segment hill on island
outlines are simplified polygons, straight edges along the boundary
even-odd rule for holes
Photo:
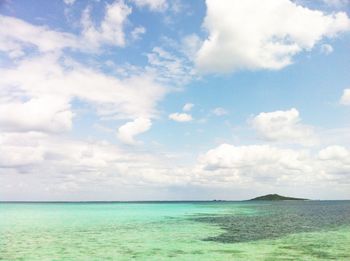
[[[307,200],[303,198],[299,198],[287,197],[276,194],[269,194],[267,195],[266,195],[258,197],[251,199],[252,201],[255,200],[264,200],[269,201],[286,200]]]

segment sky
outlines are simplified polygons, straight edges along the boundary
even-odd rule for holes
[[[26,1],[4,0],[0,2],[0,200],[56,201],[123,200],[211,200],[215,199],[240,200],[271,193],[314,199],[350,199],[350,0],[200,0],[196,1],[174,0],[38,0]]]

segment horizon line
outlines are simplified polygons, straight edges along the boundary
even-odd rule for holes
[[[225,202],[253,202],[276,201],[301,201],[299,200],[253,200],[249,199],[239,200],[219,200],[213,199],[215,200],[61,200],[49,200],[45,201],[39,200],[0,200],[0,203],[180,203],[185,202],[189,203],[194,202],[203,202],[201,203],[210,202],[218,202],[216,203]],[[305,201],[349,201],[350,199],[308,199],[306,200],[302,200]]]

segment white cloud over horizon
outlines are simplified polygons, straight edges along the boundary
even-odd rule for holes
[[[253,127],[258,133],[260,137],[268,141],[277,141],[289,143],[294,143],[306,145],[310,146],[315,144],[317,140],[316,136],[312,127],[301,123],[301,119],[299,116],[299,111],[293,107],[292,109],[285,111],[263,112],[252,118],[251,123]]]
[[[219,182],[225,183],[238,182],[250,182],[251,186],[257,183],[282,184],[287,183],[292,184],[296,184],[331,182],[339,183],[347,181],[350,169],[349,160],[348,161],[349,150],[340,146],[332,146],[322,149],[317,153],[312,153],[308,150],[287,149],[266,145],[235,146],[230,144],[222,144],[217,147],[208,151],[199,157],[199,165],[203,172]]]
[[[140,189],[152,188],[157,190],[172,186],[200,188],[204,189],[213,188],[230,188],[240,186],[247,189],[258,189],[262,186],[276,187],[301,186],[314,186],[318,187],[332,184],[337,185],[347,182],[350,169],[349,155],[350,151],[343,146],[329,146],[314,152],[309,150],[289,149],[266,145],[257,145],[237,146],[229,144],[222,144],[199,155],[198,160],[192,164],[185,166],[171,159],[145,152],[129,151],[105,141],[95,141],[73,140],[65,137],[37,132],[13,133],[0,133],[0,181],[0,187],[3,192],[16,187],[19,176],[26,177],[30,176],[40,193],[51,193],[51,199],[71,199],[76,197],[75,193],[87,191],[100,193],[101,199],[107,196],[102,191],[112,191],[116,188],[126,187],[133,191]],[[21,184],[31,186],[29,181],[24,177]]]

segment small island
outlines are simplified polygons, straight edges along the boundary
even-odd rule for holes
[[[290,200],[306,200],[308,199],[300,198],[287,197],[276,194],[270,194],[258,197],[249,200],[252,201],[256,201],[260,200],[273,201]]]

